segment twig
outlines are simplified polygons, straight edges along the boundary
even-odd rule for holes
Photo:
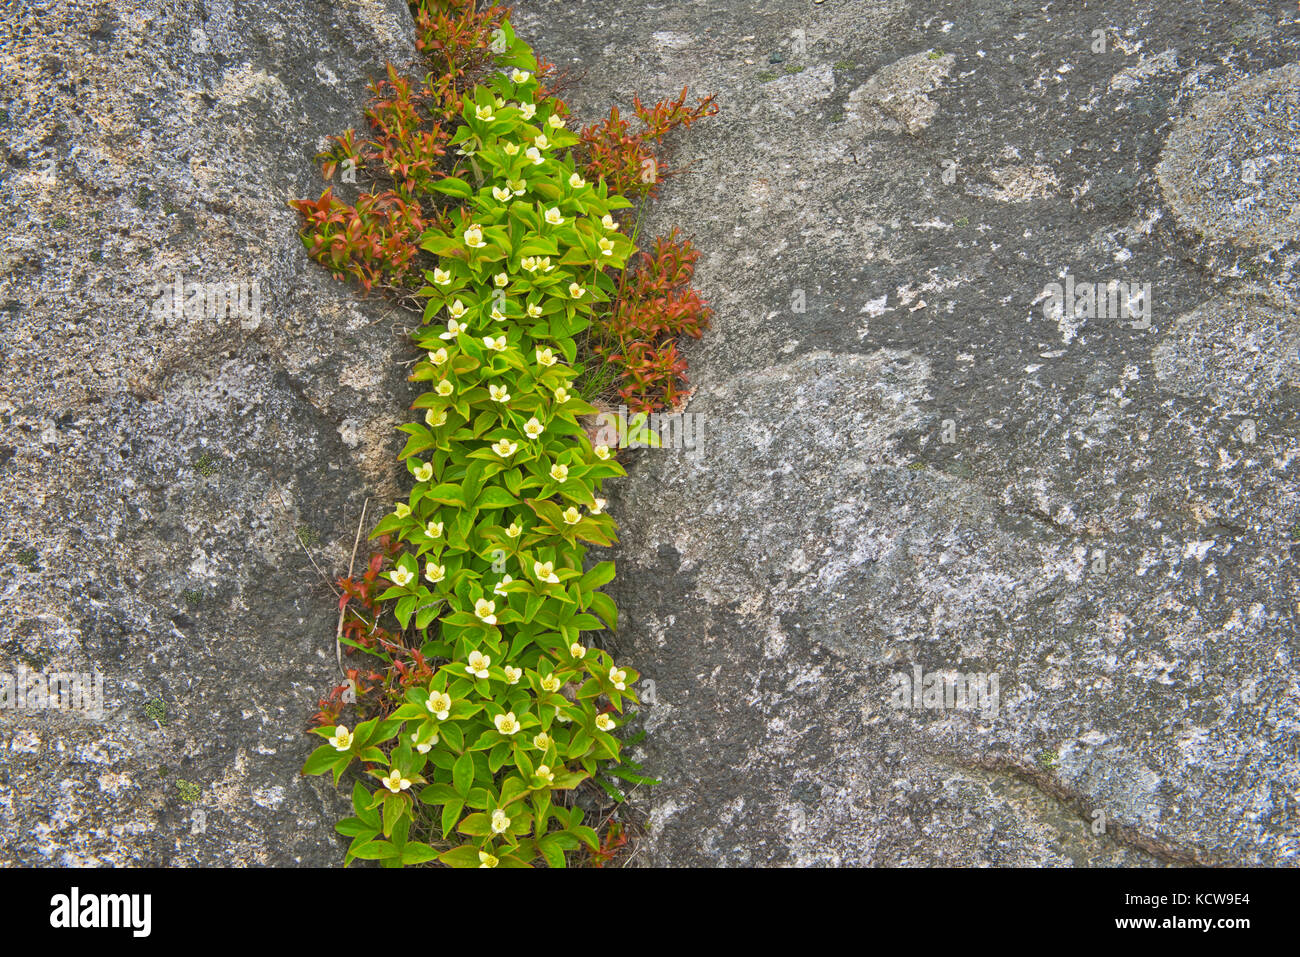
[[[294,533],[296,539],[311,563],[328,587],[338,596],[340,593],[331,580],[323,571],[315,560],[297,528],[295,528]],[[281,507],[292,523],[292,516],[283,496],[283,490],[276,484],[275,488],[280,501]]]
[[[351,555],[349,561],[347,577],[351,579],[355,558],[364,524],[368,501],[368,496],[363,502],[363,507],[357,530]],[[341,638],[346,610],[346,605],[341,602],[336,632],[336,661],[342,674],[343,670],[341,658]]]

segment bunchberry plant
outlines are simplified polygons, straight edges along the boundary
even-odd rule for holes
[[[417,303],[422,318],[413,338],[421,353],[411,377],[424,384],[401,456],[411,477],[411,490],[373,528],[377,548],[361,578],[341,580],[341,642],[373,661],[321,703],[315,733],[326,740],[308,758],[305,773],[341,775],[355,764],[362,772],[352,791],[354,815],[337,826],[352,842],[346,857],[399,866],[437,861],[454,866],[564,866],[567,854],[585,845],[599,864],[625,839],[621,830],[601,837],[567,795],[605,772],[639,783],[619,735],[639,675],[591,643],[591,634],[617,627],[617,608],[601,588],[614,577],[611,561],[585,567],[587,545],[613,545],[617,535],[601,494],[603,481],[625,474],[610,448],[593,444],[579,419],[595,413],[575,383],[591,365],[627,359],[622,372],[640,392],[666,386],[656,401],[671,404],[683,368],[670,337],[698,334],[708,311],[687,286],[695,253],[673,236],[629,280],[626,268],[637,249],[622,226],[633,201],[592,170],[590,147],[570,127],[566,107],[543,86],[549,69],[513,31],[502,7],[479,11],[467,0],[420,0],[414,6],[419,44],[434,68],[419,86],[390,71],[368,113],[373,137],[339,136],[322,160],[327,178],[345,168],[387,186],[347,204],[328,190],[318,201],[298,201],[308,252],[337,274]],[[642,110],[653,139],[708,112],[687,110],[682,101]],[[342,720],[354,699],[367,717],[352,729]],[[608,166],[611,144],[596,153]]]

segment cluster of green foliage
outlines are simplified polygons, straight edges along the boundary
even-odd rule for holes
[[[460,123],[447,145],[458,156],[452,175],[428,179],[424,187],[462,204],[423,232],[419,244],[438,264],[425,272],[423,324],[414,337],[423,353],[412,378],[430,385],[414,404],[421,418],[401,428],[409,436],[401,455],[415,483],[409,495],[378,523],[372,534],[392,543],[393,562],[376,602],[389,606],[401,628],[421,634],[419,680],[406,681],[400,705],[351,729],[335,722],[314,730],[327,740],[311,754],[305,772],[339,777],[356,761],[365,773],[353,789],[354,813],[338,829],[353,840],[346,859],[374,859],[394,867],[438,860],[451,866],[564,866],[566,851],[600,847],[597,833],[559,795],[621,760],[624,743],[616,735],[638,675],[584,642],[583,633],[616,628],[618,610],[601,588],[615,575],[610,561],[585,569],[586,544],[610,545],[617,539],[600,494],[604,480],[625,474],[607,446],[593,446],[578,419],[597,410],[576,395],[577,340],[616,293],[614,277],[636,250],[614,216],[631,202],[582,176],[571,155],[577,140],[555,100],[540,95],[535,55],[502,18],[493,41],[497,71],[463,94]],[[345,637],[352,646],[374,654],[374,648]]]

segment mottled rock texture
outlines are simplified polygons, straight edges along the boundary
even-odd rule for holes
[[[688,228],[703,251],[698,283],[717,308],[713,331],[688,351],[705,440],[696,451],[639,450],[611,508],[623,527],[615,592],[624,616],[617,649],[654,683],[643,759],[664,784],[635,794],[649,821],[637,862],[659,864],[1294,864],[1300,852],[1296,558],[1300,553],[1297,265],[1300,28],[1294,4],[927,2],[525,2],[519,22],[545,54],[582,75],[573,100],[592,116],[609,100],[675,94],[684,84],[719,95],[720,116],[674,139],[668,160],[689,170],[666,184],[646,229]],[[997,675],[998,709],[895,708],[895,675],[921,672]],[[1152,285],[1150,318],[1055,308],[1046,288],[1070,275],[1078,283]]]
[[[323,186],[313,160],[324,136],[360,123],[367,81],[414,56],[409,14],[400,0],[280,2],[37,2],[7,5],[0,36],[4,81],[0,118],[0,195],[4,373],[0,396],[0,666],[99,671],[104,675],[105,716],[0,711],[0,861],[33,864],[328,864],[341,859],[333,824],[344,804],[329,785],[298,774],[312,743],[302,733],[316,700],[340,680],[334,658],[334,597],[325,580],[345,568],[365,496],[390,496],[396,488],[394,425],[405,406],[401,328],[376,299],[364,302],[305,258],[287,199],[318,195]],[[245,283],[246,314],[167,316],[153,304],[179,276],[186,283]]]
[[[671,140],[667,161],[687,170],[666,183],[644,229],[688,228],[702,250],[698,283],[717,309],[712,332],[688,348],[703,439],[696,449],[634,451],[610,508],[620,522],[617,653],[646,676],[644,764],[664,782],[632,797],[647,819],[634,861],[651,864],[1294,864],[1300,852],[1296,560],[1300,555],[1297,263],[1297,13],[1291,2],[766,1],[522,0],[514,21],[543,55],[574,73],[568,98],[586,120],[632,98],[716,91],[723,114]],[[400,2],[25,4],[3,23],[4,99],[0,123],[5,377],[0,387],[0,508],[4,511],[0,665],[103,670],[105,719],[0,714],[0,860],[28,863],[337,863],[339,798],[296,774],[310,745],[300,733],[315,698],[335,682],[331,576],[345,566],[363,499],[394,494],[392,427],[406,406],[401,319],[325,278],[302,254],[285,200],[322,188],[311,160],[321,136],[357,123],[365,78],[411,56],[409,20]],[[169,322],[151,304],[176,273],[199,282],[261,281],[260,320]],[[897,675],[983,675],[997,681],[996,707],[899,707]],[[1151,288],[1146,318],[1053,306],[1049,285]]]

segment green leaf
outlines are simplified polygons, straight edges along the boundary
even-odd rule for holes
[[[448,801],[444,806],[441,818],[442,835],[445,839],[457,824],[464,807],[464,801]]]
[[[464,507],[466,503],[464,492],[460,486],[449,484],[440,484],[431,489],[426,493],[425,497],[440,504]]]
[[[351,817],[338,822],[335,826],[336,831],[343,836],[354,837],[366,835],[368,839],[378,836],[379,828],[373,828],[358,817]]]
[[[427,844],[416,842],[410,842],[403,846],[401,853],[401,860],[404,865],[417,865],[433,860],[438,857],[438,852]]]
[[[615,577],[615,564],[611,561],[602,561],[585,573],[580,581],[581,589],[585,592],[592,591],[606,584]]]
[[[453,781],[456,792],[462,797],[467,795],[474,779],[474,762],[471,754],[467,753],[460,756],[453,769]]]
[[[590,608],[603,620],[610,631],[616,632],[618,617],[617,608],[613,600],[607,595],[601,592],[594,592],[592,597]]]
[[[348,753],[337,751],[332,745],[324,744],[314,750],[305,763],[303,771],[304,774],[315,775],[324,773],[335,766],[340,756]]]
[[[553,834],[545,836],[537,842],[538,849],[550,867],[557,868],[563,868],[567,866],[564,853],[564,849],[557,839],[558,835]]]
[[[592,828],[582,825],[574,825],[569,828],[569,832],[577,837],[586,844],[590,849],[595,850],[599,848],[600,844],[599,839],[596,833]]]
[[[442,853],[437,857],[441,862],[451,867],[457,868],[480,867],[481,863],[479,856],[479,850],[477,846],[467,844]]]
[[[383,809],[383,833],[387,836],[391,836],[400,819],[409,812],[409,804],[401,795],[389,793],[385,795]]]
[[[458,826],[457,830],[470,836],[483,837],[489,836],[492,832],[491,821],[488,815],[484,812],[475,812],[465,817]]]
[[[503,488],[499,486],[487,486],[482,491],[478,498],[476,503],[479,508],[505,508],[519,505],[520,501]]]
[[[352,856],[367,860],[379,860],[400,857],[400,852],[397,847],[388,841],[376,840],[353,848],[350,852]]]
[[[459,178],[448,177],[428,186],[431,190],[461,199],[468,199],[474,194],[470,185]]]
[[[380,815],[377,810],[370,807],[371,801],[371,793],[360,780],[354,784],[352,795],[353,808],[358,817],[370,827],[377,831],[381,828],[381,822]]]

